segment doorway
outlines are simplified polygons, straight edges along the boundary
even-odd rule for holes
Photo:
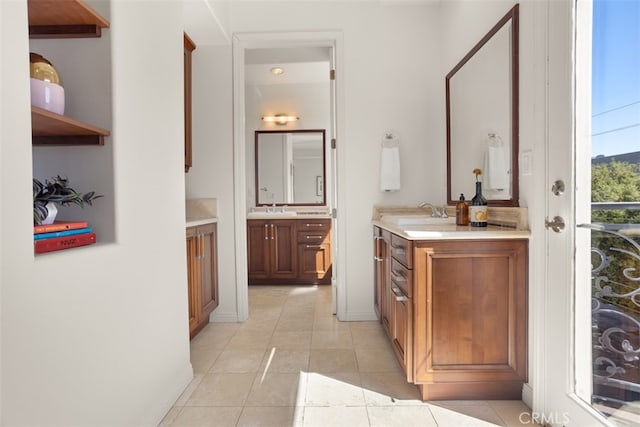
[[[264,98],[273,88],[255,86],[248,90],[247,83],[253,70],[249,70],[249,64],[262,68],[269,65],[269,70],[277,77],[270,64],[283,63],[287,60],[300,69],[300,62],[311,62],[320,55],[325,55],[328,60],[328,70],[335,70],[340,55],[341,37],[339,33],[315,33],[275,33],[261,34],[257,33],[237,34],[233,36],[234,114],[234,187],[236,278],[236,290],[238,321],[246,320],[249,314],[248,293],[247,216],[251,208],[256,205],[255,173],[254,134],[256,130],[266,129],[260,119],[263,115],[285,113],[289,111],[260,111],[253,108],[252,100]],[[330,213],[332,226],[332,277],[331,281],[332,309],[340,318],[341,296],[344,292],[341,266],[345,262],[339,248],[343,246],[344,238],[339,226],[341,215],[338,205],[340,201],[338,182],[341,174],[337,164],[341,149],[332,144],[341,132],[336,112],[341,89],[332,78],[320,103],[323,118],[320,124],[309,125],[314,114],[307,114],[305,124],[302,119],[286,129],[322,128],[326,130],[327,147],[324,153],[327,172],[320,183],[322,191],[326,191],[326,211]],[[291,57],[302,58],[297,65]],[[290,111],[295,118],[296,111]]]

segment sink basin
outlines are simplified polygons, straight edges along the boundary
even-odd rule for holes
[[[426,225],[438,225],[455,224],[455,217],[451,216],[446,218],[434,217],[426,215],[382,215],[380,219],[381,221],[401,226]]]
[[[247,214],[247,219],[258,218],[286,218],[298,216],[296,211],[274,212],[258,211],[256,212],[251,212]]]

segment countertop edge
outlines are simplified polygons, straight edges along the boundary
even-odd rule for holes
[[[249,217],[248,215],[246,218],[248,220],[256,220],[273,219],[271,220],[284,219],[300,220],[311,219],[331,219],[331,214],[309,214],[287,215],[285,214],[281,215],[277,213],[271,213],[269,214],[255,214]]]
[[[530,230],[519,230],[511,228],[495,226],[489,226],[486,228],[476,228],[469,226],[458,226],[456,231],[442,231],[432,230],[441,234],[427,237],[417,236],[412,236],[408,234],[409,228],[396,225],[386,222],[378,220],[371,220],[372,225],[379,227],[411,241],[434,240],[471,240],[494,239],[528,239],[532,236]],[[420,226],[411,228],[420,230]]]
[[[188,219],[186,222],[186,228],[202,225],[213,223],[217,223],[218,221],[217,216],[212,218],[192,219]]]

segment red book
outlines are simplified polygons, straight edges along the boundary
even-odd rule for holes
[[[62,231],[75,229],[84,228],[88,227],[88,221],[60,221],[50,224],[34,225],[34,234]]]
[[[34,241],[34,245],[35,253],[42,253],[71,248],[96,243],[96,234],[92,232],[89,233],[39,240]]]

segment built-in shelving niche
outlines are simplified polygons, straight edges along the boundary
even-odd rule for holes
[[[32,106],[33,176],[41,180],[58,175],[66,176],[74,188],[82,192],[93,190],[105,196],[94,202],[94,206],[82,209],[77,207],[60,208],[58,218],[62,220],[87,220],[97,234],[98,244],[115,242],[114,170],[113,143],[110,132],[112,120],[111,69],[111,43],[108,19],[111,7],[108,1],[90,1],[28,0],[29,19],[30,51],[39,53],[51,62],[60,74],[65,92],[65,111],[63,116]],[[81,249],[68,250],[68,254]]]

